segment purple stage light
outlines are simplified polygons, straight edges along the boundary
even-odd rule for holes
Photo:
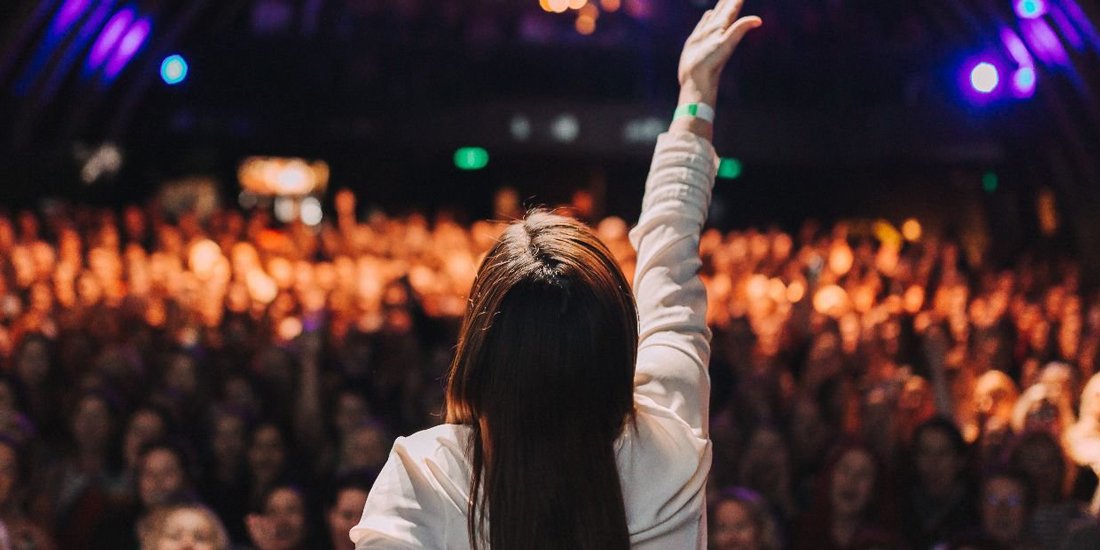
[[[1059,38],[1053,30],[1045,21],[1038,19],[1027,19],[1020,22],[1023,37],[1030,49],[1040,60],[1049,65],[1065,65],[1069,63],[1068,55]]]
[[[1093,43],[1094,47],[1100,48],[1100,33],[1092,24],[1089,18],[1080,7],[1075,0],[1064,0],[1061,4],[1062,8],[1075,27]]]
[[[1066,13],[1057,6],[1052,6],[1048,15],[1059,29],[1066,40],[1074,49],[1079,51],[1083,49],[1084,45],[1084,41],[1081,35],[1070,20]]]
[[[970,84],[973,90],[982,94],[989,94],[996,90],[1000,82],[999,72],[996,66],[986,60],[978,63],[970,70],[969,77]]]
[[[151,21],[147,18],[141,18],[131,26],[121,40],[111,59],[106,66],[104,74],[108,81],[116,78],[121,71],[145,42],[151,30]]]
[[[88,7],[90,0],[67,0],[59,9],[51,27],[49,33],[51,37],[55,38],[64,34],[77,20],[85,11]]]
[[[1034,66],[1034,60],[1027,48],[1019,36],[1011,28],[1005,27],[1001,29],[1000,36],[1003,44],[1015,62],[1021,66]]]
[[[104,62],[115,48],[133,19],[134,13],[133,9],[127,8],[118,12],[107,22],[93,46],[87,61],[87,68],[89,72],[97,70]]]
[[[1035,19],[1041,17],[1047,13],[1047,4],[1045,0],[1017,0],[1015,3],[1015,11],[1020,18],[1027,19]]]

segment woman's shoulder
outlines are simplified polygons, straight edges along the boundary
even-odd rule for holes
[[[442,424],[405,436],[399,437],[394,441],[393,451],[414,460],[424,459],[461,457],[465,462],[465,450],[471,430],[468,426],[460,424]]]

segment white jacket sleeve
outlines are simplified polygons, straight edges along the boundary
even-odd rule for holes
[[[710,385],[708,371],[711,332],[706,325],[706,291],[698,275],[701,265],[698,249],[701,230],[706,219],[716,170],[717,155],[708,141],[689,133],[666,133],[659,137],[646,188],[640,218],[629,237],[638,254],[634,286],[640,320],[640,339],[635,380],[635,394],[671,411],[690,426],[698,437],[706,438],[709,434],[708,419]]]

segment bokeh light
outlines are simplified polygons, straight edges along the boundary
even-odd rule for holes
[[[181,83],[186,79],[189,68],[188,63],[181,55],[175,54],[167,57],[162,61],[160,72],[161,77],[164,82],[169,85],[175,85]]]
[[[1033,67],[1021,67],[1015,71],[1013,78],[1013,89],[1018,96],[1023,97],[1028,97],[1034,93],[1036,85],[1036,75]]]
[[[914,242],[920,240],[923,230],[921,225],[918,220],[911,218],[904,221],[901,227],[901,232],[903,236],[907,241]]]
[[[582,35],[589,35],[593,34],[596,28],[596,21],[593,17],[583,14],[582,14],[577,17],[575,24],[575,28],[578,33]]]
[[[974,66],[970,72],[970,83],[974,90],[986,94],[991,93],[998,87],[1000,79],[996,66],[989,62],[983,61]]]
[[[1025,19],[1033,19],[1041,17],[1047,13],[1047,6],[1045,0],[1017,0],[1015,4],[1015,10],[1018,16]]]

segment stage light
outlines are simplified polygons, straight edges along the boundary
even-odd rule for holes
[[[727,179],[736,179],[740,177],[743,171],[743,166],[740,160],[733,158],[721,158],[719,165],[717,175],[718,178]]]
[[[532,126],[530,121],[525,115],[517,114],[512,116],[509,125],[510,132],[513,138],[517,141],[525,141],[530,137],[532,130]]]
[[[1061,38],[1045,20],[1039,19],[1025,19],[1020,22],[1020,29],[1024,40],[1037,58],[1049,65],[1069,65],[1070,61],[1068,54],[1062,44]]]
[[[610,13],[618,10],[621,6],[621,0],[601,0],[601,6],[605,11]]]
[[[162,62],[160,72],[162,80],[169,85],[173,85],[181,83],[186,79],[189,68],[188,63],[181,55],[176,54],[166,57]]]
[[[89,73],[98,69],[107,59],[110,53],[115,49],[116,45],[130,25],[135,15],[134,10],[128,8],[119,11],[109,20],[93,45],[86,64],[86,68]]]
[[[1033,19],[1041,17],[1047,13],[1047,6],[1045,0],[1018,0],[1015,4],[1015,10],[1018,16],[1025,19]]]
[[[994,193],[998,189],[999,183],[999,178],[995,172],[990,171],[985,173],[982,177],[982,188],[988,193]]]
[[[489,154],[484,148],[478,147],[463,147],[456,150],[454,157],[454,164],[458,169],[469,171],[482,169],[486,167],[489,161]]]
[[[992,63],[986,62],[979,62],[970,72],[970,82],[973,89],[981,93],[986,94],[992,93],[998,87],[1000,78],[998,70]]]
[[[104,70],[104,76],[109,80],[113,80],[129,62],[146,41],[151,31],[151,21],[147,18],[141,18],[132,25],[120,41],[118,46]]]
[[[551,133],[558,141],[565,142],[572,142],[579,136],[580,128],[579,122],[575,116],[567,113],[559,116],[552,122],[551,129]]]
[[[588,0],[569,0],[568,5],[569,9],[578,10],[582,8],[588,4]]]
[[[1036,83],[1036,75],[1033,67],[1021,67],[1015,71],[1013,78],[1013,89],[1019,97],[1028,97],[1035,91]]]

